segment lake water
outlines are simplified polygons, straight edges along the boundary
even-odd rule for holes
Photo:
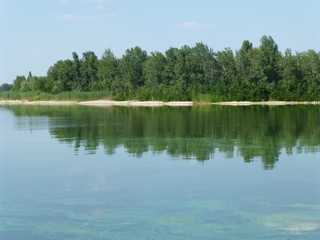
[[[320,106],[280,106],[276,107],[258,106],[239,107],[215,106],[170,108],[120,107],[101,108],[73,106],[1,106],[0,111],[0,240],[11,240],[164,240],[194,239],[199,240],[242,240],[286,239],[320,240]]]

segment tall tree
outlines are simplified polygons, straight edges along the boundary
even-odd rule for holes
[[[304,89],[302,79],[302,73],[301,68],[299,65],[298,59],[293,55],[291,50],[287,49],[284,56],[281,60],[281,76],[280,85],[276,92],[276,95],[277,99],[282,100],[286,100],[299,99],[304,93]]]
[[[72,86],[72,90],[81,90],[81,62],[77,53],[75,52],[73,52],[72,55],[73,59],[72,64],[71,74],[73,79]]]
[[[210,92],[213,88],[217,81],[217,77],[218,64],[215,57],[215,53],[206,45],[202,43],[197,43],[195,47],[191,48],[191,54],[187,58],[187,66],[190,70],[190,82],[193,89],[198,92]]]
[[[277,45],[271,36],[263,36],[261,39],[261,44],[259,48],[258,64],[260,68],[261,74],[262,79],[261,80],[266,82],[269,83],[275,82],[276,83],[279,81],[280,77],[280,73],[279,68],[280,64],[281,54],[278,50],[278,46]]]
[[[140,87],[144,85],[143,73],[143,65],[144,63],[147,59],[147,52],[143,50],[139,47],[135,47],[135,48],[128,49],[125,54],[120,61],[120,72],[122,80],[129,89],[132,90],[138,87]]]
[[[263,36],[259,47],[255,49],[250,41],[244,41],[240,49],[235,53],[229,48],[215,53],[203,43],[197,43],[194,47],[184,46],[180,48],[169,48],[165,53],[153,52],[149,57],[147,52],[138,47],[128,49],[120,59],[116,58],[110,49],[105,50],[100,61],[92,51],[84,52],[81,60],[76,52],[72,53],[72,60],[61,60],[50,67],[46,77],[35,77],[29,72],[27,78],[23,76],[17,76],[13,85],[13,90],[19,91],[40,90],[48,92],[57,93],[64,91],[87,91],[106,90],[111,91],[115,98],[123,100],[136,97],[140,99],[185,100],[206,98],[220,100],[250,100],[254,101],[269,100],[320,100],[320,53],[313,50],[294,54],[288,49],[283,56],[279,51],[276,42],[269,36]]]
[[[165,81],[165,70],[166,64],[167,62],[165,57],[162,53],[158,52],[152,52],[151,55],[145,63],[144,62],[143,69],[143,73],[145,81],[145,85],[146,89],[150,90],[154,90],[159,89],[159,88]]]
[[[318,53],[313,50],[307,50],[309,51],[303,53],[298,56],[299,61],[303,75],[303,79],[305,86],[306,84],[305,100],[319,99],[320,95],[320,53]]]
[[[245,40],[242,44],[242,46],[239,51],[236,52],[236,56],[235,56],[237,71],[242,81],[247,82],[249,82],[250,70],[251,67],[252,69],[252,61],[250,53],[252,51],[253,47],[252,43],[247,40]]]
[[[220,74],[218,83],[216,86],[216,90],[218,94],[222,97],[226,98],[226,100],[232,99],[235,94],[232,90],[231,88],[238,79],[235,60],[233,52],[230,48],[227,48],[223,51],[221,51],[217,52],[217,63],[219,68],[219,72]]]
[[[13,85],[13,90],[15,91],[19,91],[21,90],[21,86],[22,82],[26,81],[26,80],[25,76],[16,76],[16,80],[15,78]]]
[[[174,67],[174,71],[176,79],[176,81],[175,83],[177,87],[183,91],[185,91],[190,84],[190,69],[187,62],[188,56],[189,55],[191,54],[191,49],[189,46],[185,45],[186,46],[181,47],[178,52],[176,62]]]
[[[165,53],[166,60],[165,73],[165,81],[164,85],[168,86],[166,87],[171,87],[175,85],[176,80],[176,76],[175,75],[174,70],[177,60],[179,49],[177,48],[170,47]]]
[[[47,87],[51,82],[52,84],[52,90],[50,90],[54,93],[57,93],[65,91],[70,91],[72,90],[73,82],[73,76],[72,74],[73,64],[71,60],[63,60],[65,61],[60,60],[53,66],[49,68],[47,75],[48,77],[48,82]]]
[[[88,51],[83,53],[83,57],[81,61],[80,71],[81,73],[80,90],[85,91],[89,91],[98,90],[98,74],[99,62],[97,57],[94,52],[90,51]]]
[[[108,49],[103,53],[102,58],[100,61],[98,72],[99,84],[99,89],[104,90],[116,90],[114,84],[119,75],[118,66],[119,68],[119,61],[115,56],[110,49]]]

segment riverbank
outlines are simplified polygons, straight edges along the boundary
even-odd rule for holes
[[[306,101],[301,102],[295,101],[262,101],[258,102],[244,101],[231,101],[229,102],[224,102],[210,103],[208,104],[215,105],[221,105],[236,106],[240,106],[259,105],[267,105],[272,106],[289,105],[319,105],[320,103],[320,101],[314,101],[310,102]]]
[[[194,103],[190,101],[176,101],[172,102],[154,101],[137,101],[133,100],[127,101],[121,101],[105,100],[83,101],[78,102],[76,101],[35,101],[13,100],[0,100],[0,105],[74,105],[95,106],[147,106],[151,107],[164,106],[190,106],[194,105]]]
[[[143,106],[148,107],[171,106],[182,106],[205,105],[216,105],[239,106],[262,105],[276,106],[285,105],[316,105],[320,104],[320,102],[308,102],[286,101],[265,101],[259,102],[241,101],[219,102],[212,103],[208,102],[177,101],[168,102],[158,101],[137,101],[133,100],[129,101],[121,101],[105,100],[83,101],[78,102],[76,101],[35,101],[13,100],[1,100],[0,105],[74,105],[97,106]]]

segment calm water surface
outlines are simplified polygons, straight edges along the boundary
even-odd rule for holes
[[[198,240],[289,239],[320,240],[320,106],[242,107],[224,107],[220,106],[171,108],[167,107],[149,108],[114,107],[110,108],[27,106],[1,106],[0,111],[0,239],[7,240],[109,240],[194,239]]]

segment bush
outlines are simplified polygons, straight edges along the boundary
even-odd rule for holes
[[[47,93],[43,92],[35,91],[22,92],[12,91],[8,91],[4,92],[0,92],[0,99],[3,100],[19,100],[36,101],[45,100],[43,101],[54,100],[58,100],[79,101],[84,101],[102,99],[111,99],[111,94],[108,92],[99,91],[95,92],[83,92],[77,91],[67,92],[63,92],[56,94]]]

